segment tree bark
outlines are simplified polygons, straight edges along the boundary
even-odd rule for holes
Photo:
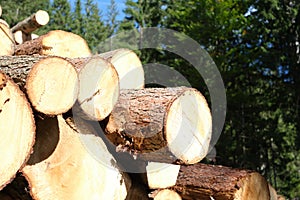
[[[148,162],[148,164],[146,168],[147,173],[147,177],[148,187],[151,189],[161,189],[170,187],[175,185],[179,173],[180,167],[180,165],[176,165],[164,163]]]
[[[53,153],[47,158],[43,160],[44,156],[40,158],[36,157],[31,165],[26,165],[21,171],[27,180],[29,184],[31,196],[36,200],[69,199],[75,200],[90,199],[106,199],[119,200],[126,198],[127,192],[130,187],[130,180],[126,174],[120,172],[118,168],[115,164],[115,160],[108,151],[101,138],[95,135],[94,130],[84,121],[75,123],[69,118],[65,119],[61,116],[57,116],[57,127],[54,127],[54,132],[58,131],[59,140]],[[43,145],[39,145],[41,148]]]
[[[0,56],[11,55],[13,55],[15,49],[15,45],[12,32],[10,30],[7,23],[2,21],[3,22],[0,22]]]
[[[181,197],[176,191],[168,189],[164,189],[160,190],[157,190],[152,192],[149,196],[155,200],[179,200],[183,199]]]
[[[75,65],[78,72],[79,82],[79,94],[77,99],[78,103],[73,108],[73,112],[75,112],[85,119],[100,121],[106,118],[111,112],[118,99],[119,95],[119,79],[118,74],[116,70],[113,65],[105,60],[98,56],[92,56],[92,57],[72,59],[69,60]]]
[[[179,193],[183,199],[190,200],[199,199],[208,200],[212,199],[219,200],[265,200],[269,200],[270,198],[269,190],[267,181],[258,173],[253,171],[237,169],[233,169],[228,167],[202,164],[199,163],[194,165],[186,166],[181,166],[178,178],[176,184],[177,185],[171,188]]]
[[[33,14],[29,17],[18,23],[13,27],[11,29],[12,32],[14,33],[19,30],[26,34],[30,34],[31,33],[40,27],[46,25],[49,21],[49,16],[47,12],[43,10],[38,10],[37,12]]]
[[[117,146],[116,149],[121,152],[127,151],[132,153],[132,156],[146,160],[151,161],[170,163],[180,163],[193,164],[198,162],[206,156],[211,136],[212,123],[210,111],[204,97],[196,90],[192,88],[182,87],[176,88],[150,88],[135,90],[121,90],[119,99],[110,116],[106,128],[106,134],[110,141]]]
[[[100,54],[99,55],[103,58],[112,63],[116,69],[119,75],[120,81],[120,89],[139,89],[144,88],[145,83],[144,72],[142,64],[138,56],[132,51],[128,49],[118,49],[116,50]]]
[[[27,161],[32,150],[35,138],[35,127],[34,120],[31,108],[24,94],[14,82],[1,72],[0,75],[0,133],[1,137],[0,144],[1,153],[0,160],[1,163],[0,168],[0,190],[14,178],[18,170],[24,166],[26,161]]]
[[[15,55],[31,55],[35,54],[46,55],[51,55],[65,57],[73,58],[82,57],[87,57],[92,55],[87,43],[83,38],[78,35],[73,33],[60,30],[53,30],[44,35],[37,38],[16,46]]]
[[[0,66],[4,73],[11,77],[21,88],[25,88],[29,99],[32,105],[37,111],[49,115],[54,115],[66,112],[74,105],[78,92],[78,76],[74,65],[65,59],[60,57],[30,56],[7,56],[3,57],[0,57]]]

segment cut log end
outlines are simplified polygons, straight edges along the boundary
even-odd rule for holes
[[[9,26],[3,22],[0,22],[0,56],[7,55],[13,55],[14,51],[14,41],[12,33],[9,28]]]
[[[205,99],[197,90],[192,89],[184,91],[178,98],[177,97],[169,107],[165,121],[165,134],[168,146],[171,152],[179,159],[185,163],[192,164],[196,163],[203,159],[207,155],[212,131],[212,120],[210,112]]]
[[[92,55],[87,43],[83,38],[78,35],[73,33],[60,30],[53,30],[55,31],[51,31],[42,37],[41,36],[43,49],[41,53],[43,55],[53,55],[70,58],[87,57]]]
[[[23,168],[22,172],[29,184],[32,197],[37,200],[68,199],[76,200],[89,199],[125,199],[127,192],[127,186],[130,187],[130,179],[125,179],[115,166],[108,166],[98,161],[104,159],[113,162],[114,159],[107,149],[105,145],[101,139],[92,134],[93,131],[86,126],[81,126],[79,132],[76,131],[77,126],[71,127],[61,115],[57,116],[58,125],[59,135],[59,141],[53,153],[46,159],[32,165],[28,165]],[[112,162],[105,162],[108,164]]]
[[[62,58],[56,57],[47,57],[39,62],[34,64],[27,78],[26,83],[26,88],[28,96],[34,108],[38,111],[45,114],[51,115],[55,115],[60,114],[66,112],[71,109],[75,102],[78,92],[78,79],[77,72],[75,68],[71,63],[66,60]]]
[[[48,12],[47,12],[43,10],[38,10],[35,14],[35,20],[38,24],[42,26],[47,24],[49,21],[49,16]]]
[[[120,79],[120,89],[139,89],[144,88],[144,72],[141,61],[140,60],[138,56],[132,51],[128,49],[118,49],[113,51],[101,54],[99,55],[113,64],[117,71]]]
[[[182,199],[180,195],[176,192],[172,190],[168,189],[164,189],[159,191],[155,194],[155,195],[153,199],[156,200],[180,200]]]
[[[119,95],[119,80],[117,72],[113,66],[110,63],[99,57],[93,57],[85,63],[83,68],[79,71],[79,80],[80,84],[79,91],[78,100],[81,109],[85,114],[88,119],[99,121],[107,117],[111,112],[118,99]]]
[[[9,183],[16,173],[24,164],[27,161],[32,150],[35,138],[35,129],[34,120],[31,108],[25,96],[21,91],[17,85],[11,80],[4,75],[5,74],[0,73],[0,133],[1,137],[0,144],[1,153],[0,162],[1,162],[0,169],[0,190],[8,183]]]

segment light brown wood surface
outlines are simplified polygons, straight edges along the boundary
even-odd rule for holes
[[[152,161],[170,163],[178,163],[193,164],[198,162],[206,156],[211,136],[212,123],[210,111],[205,99],[200,92],[192,88],[181,87],[175,88],[153,88],[125,90],[121,90],[119,99],[110,116],[106,128],[107,136],[117,147],[121,152],[126,151],[131,152],[134,157]]]
[[[86,41],[82,37],[78,35],[73,33],[60,30],[53,30],[44,35],[42,35],[35,39],[26,42],[17,46],[15,50],[15,55],[31,55],[35,54],[46,55],[52,55],[71,58],[86,57],[93,55],[90,50]]]
[[[117,49],[112,51],[99,54],[100,56],[113,64],[117,71],[119,75],[120,83],[120,89],[139,89],[144,88],[145,83],[144,72],[142,64],[138,56],[132,51],[128,49],[123,48],[121,49]]]
[[[28,181],[30,186],[30,192],[33,198],[37,200],[70,199],[74,200],[91,199],[106,199],[119,200],[126,199],[127,191],[130,187],[130,180],[125,174],[121,173],[115,164],[115,160],[108,151],[101,138],[96,136],[89,124],[84,122],[80,124],[75,123],[69,118],[65,119],[61,116],[57,116],[57,127],[53,128],[59,131],[59,140],[53,152],[45,159],[41,159],[35,158],[36,163],[34,162],[24,167],[21,171]]]
[[[23,167],[28,159],[32,149],[35,139],[35,125],[31,107],[26,98],[25,95],[19,88],[11,79],[1,72],[0,75],[0,143],[1,154],[0,155],[0,190],[14,178],[18,170]]]

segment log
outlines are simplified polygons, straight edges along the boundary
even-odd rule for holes
[[[0,166],[0,190],[6,186],[15,176],[18,170],[24,166],[26,161],[27,161],[32,150],[35,138],[35,125],[31,107],[26,98],[24,94],[14,82],[3,73],[1,71],[0,76],[0,134],[1,138],[0,143],[0,147],[1,151],[0,158],[1,165]]]
[[[46,25],[49,21],[49,16],[47,12],[43,10],[38,10],[37,12],[33,14],[29,17],[18,23],[13,27],[11,29],[12,32],[14,33],[19,30],[26,34],[30,34],[31,33],[40,27]]]
[[[268,184],[270,195],[270,200],[278,200],[278,198],[276,190],[269,184]]]
[[[187,200],[198,199],[232,200],[259,200],[257,199],[266,200],[270,199],[268,184],[265,178],[258,173],[254,171],[238,169],[231,168],[222,166],[201,164],[200,163],[188,166],[181,166],[178,178],[175,186],[171,188],[181,195],[182,198]]]
[[[5,25],[9,28],[10,26],[9,25],[5,20],[1,19],[0,18],[0,23],[1,23]]]
[[[55,119],[58,127],[55,127],[53,132],[57,132],[59,140],[53,153],[47,158],[43,160],[36,157],[34,160],[39,162],[26,165],[21,171],[27,180],[29,184],[31,196],[36,200],[70,199],[74,200],[91,199],[111,199],[117,200],[126,199],[127,191],[130,187],[130,180],[126,174],[120,172],[116,165],[114,159],[107,149],[101,138],[95,135],[94,131],[85,121],[74,123],[71,118],[64,119],[60,114]],[[39,147],[48,146],[45,143]],[[39,135],[44,133],[36,133]],[[45,120],[45,125],[48,123]]]
[[[161,190],[155,191],[148,195],[155,200],[180,200],[182,199],[180,195],[176,192],[173,190],[167,189],[163,189]]]
[[[73,33],[60,30],[53,30],[44,35],[42,35],[37,38],[16,46],[15,55],[31,55],[35,54],[46,55],[51,55],[72,58],[83,57],[87,57],[92,55],[87,43],[82,37],[78,35]]]
[[[66,112],[72,108],[76,100],[78,92],[78,77],[77,72],[73,64],[63,58],[57,57],[33,56],[4,56],[0,58],[0,64],[1,70],[13,79],[21,88],[25,88],[29,99],[33,107],[39,112],[49,115],[54,115]]]
[[[146,168],[147,173],[147,177],[148,187],[151,189],[160,189],[170,187],[175,185],[179,173],[180,167],[180,165],[176,165],[164,163],[148,162],[148,164]]]
[[[119,99],[112,112],[105,127],[105,131],[107,136],[112,143],[116,145],[116,149],[121,152],[131,152],[133,157],[151,161],[169,163],[178,163],[193,164],[198,162],[206,156],[211,136],[212,122],[210,111],[204,97],[196,89],[184,87],[178,87],[176,88],[147,88],[143,89],[121,90]]]
[[[0,56],[9,55],[13,55],[15,46],[12,32],[11,32],[7,23],[2,21],[0,23],[0,39],[1,37],[0,44]]]
[[[2,14],[2,7],[0,5],[0,18]]]
[[[78,71],[79,83],[79,92],[77,100],[79,102],[73,108],[73,113],[75,113],[86,119],[100,121],[106,118],[111,112],[118,99],[119,95],[119,79],[118,74],[116,70],[113,65],[105,60],[98,56],[95,56],[86,58],[69,59],[76,67]]]
[[[119,75],[120,81],[120,89],[139,89],[144,88],[145,83],[144,72],[141,61],[140,60],[138,56],[132,51],[128,49],[122,48],[123,49],[118,49],[113,51],[107,52],[100,54],[99,55],[105,59],[113,64],[117,71]]]
[[[30,34],[26,34],[20,30],[16,31],[14,34],[13,32],[15,42],[17,43],[15,44],[21,44],[27,41],[38,38],[39,36],[35,34],[31,33]]]

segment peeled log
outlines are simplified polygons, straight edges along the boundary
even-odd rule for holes
[[[141,62],[137,55],[132,51],[128,49],[118,49],[116,50],[100,54],[99,55],[103,58],[112,63],[116,69],[118,73],[120,81],[120,89],[139,89],[144,88],[144,80],[145,82],[143,66]]]
[[[117,146],[117,150],[121,152],[132,152],[132,156],[150,161],[170,163],[178,163],[193,164],[198,162],[206,156],[211,136],[212,126],[212,121],[210,111],[205,99],[197,89],[183,87],[175,88],[150,88],[135,90],[121,90],[119,99],[110,116],[106,128],[106,134],[110,141]]]
[[[34,120],[31,108],[24,94],[14,82],[1,72],[0,75],[0,139],[0,147],[1,151],[0,158],[1,165],[0,166],[0,190],[14,178],[18,170],[23,167],[28,159],[30,154],[31,153],[35,138],[35,127]]]
[[[15,50],[15,55],[31,55],[35,54],[44,55],[52,55],[71,58],[86,57],[91,56],[92,54],[89,48],[87,42],[83,38],[78,35],[73,33],[60,30],[53,30],[44,35],[40,36],[37,38],[26,42],[17,46]]]
[[[13,55],[15,46],[12,32],[11,31],[7,25],[9,25],[5,22],[0,22],[0,56],[11,55]]]
[[[105,60],[98,56],[94,56],[86,58],[69,59],[76,67],[78,71],[79,83],[79,94],[77,99],[78,103],[73,108],[73,112],[75,112],[84,118],[97,121],[100,121],[107,117],[111,112],[118,99],[119,95],[119,79],[118,74],[116,70],[113,65]]]
[[[233,169],[228,167],[212,165],[207,165],[198,163],[198,164],[187,166],[181,166],[178,178],[175,186],[171,188],[180,194],[182,198],[187,200],[202,199],[228,200],[269,200],[270,198],[269,190],[267,180],[258,173],[253,171],[237,169]]]
[[[14,33],[19,30],[26,34],[29,34],[37,29],[42,26],[46,25],[49,21],[49,16],[47,12],[43,10],[38,10],[37,12],[33,14],[29,17],[20,22],[10,29]]]
[[[0,58],[0,66],[2,71],[13,79],[21,88],[25,88],[30,101],[32,105],[37,111],[49,115],[54,115],[66,112],[74,105],[78,92],[78,79],[77,72],[72,63],[63,58],[57,57],[33,56],[4,56]]]
[[[70,199],[74,200],[91,199],[103,199],[122,200],[126,198],[128,188],[130,187],[130,180],[126,175],[121,173],[115,165],[115,160],[108,151],[105,145],[100,137],[96,136],[92,129],[86,124],[74,124],[70,118],[65,120],[62,116],[57,116],[56,123],[58,127],[54,127],[54,132],[59,135],[59,140],[54,150],[49,157],[43,160],[44,156],[41,154],[37,156],[31,161],[30,165],[26,165],[21,171],[29,183],[31,196],[36,200]],[[47,143],[43,145],[39,145],[40,148],[47,148]],[[39,147],[34,150],[39,153]],[[54,146],[50,144],[50,150]],[[46,126],[48,121],[45,121]],[[51,138],[51,134],[48,136]],[[45,140],[39,140],[42,142]]]

